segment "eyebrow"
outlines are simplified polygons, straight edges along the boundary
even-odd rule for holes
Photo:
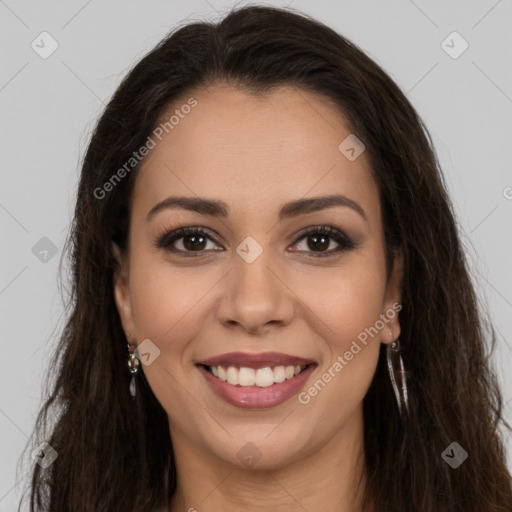
[[[342,206],[351,208],[359,214],[368,224],[368,220],[364,210],[357,202],[343,195],[329,195],[316,197],[300,199],[289,202],[281,206],[278,217],[280,221],[301,215],[315,212],[329,208]],[[176,196],[171,196],[156,204],[148,213],[146,219],[148,221],[159,212],[167,209],[180,208],[198,213],[204,215],[225,218],[229,217],[229,208],[226,203],[216,200],[198,197]]]

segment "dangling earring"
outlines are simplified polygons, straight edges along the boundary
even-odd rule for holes
[[[127,361],[127,365],[129,370],[132,375],[131,381],[129,387],[130,394],[134,397],[136,396],[136,390],[135,375],[139,369],[140,361],[134,353],[135,349],[136,348],[127,343],[127,345],[129,356]],[[126,334],[127,340],[128,340],[130,334]]]
[[[404,406],[409,415],[408,395],[407,391],[406,374],[401,354],[400,345],[398,338],[397,340],[387,346],[387,361],[390,378],[398,405],[400,415],[402,418]]]

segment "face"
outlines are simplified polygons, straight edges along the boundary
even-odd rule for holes
[[[162,136],[143,162],[135,181],[127,254],[112,246],[120,265],[113,291],[122,323],[134,343],[143,344],[147,363],[140,365],[154,393],[168,414],[171,437],[207,459],[242,466],[245,454],[256,456],[260,468],[276,468],[300,459],[362,428],[362,402],[376,369],[380,344],[397,340],[400,330],[396,306],[400,301],[401,260],[397,257],[391,278],[386,280],[385,249],[378,189],[371,176],[366,152],[350,160],[338,147],[351,132],[343,118],[326,98],[285,86],[258,98],[222,84],[193,94],[197,104]],[[187,102],[188,97],[174,104],[165,119]],[[169,199],[179,197],[197,201],[178,204]],[[341,196],[329,203],[311,199]],[[194,228],[195,232],[176,232],[181,228]]]

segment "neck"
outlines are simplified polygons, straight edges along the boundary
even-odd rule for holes
[[[171,431],[178,479],[178,486],[171,502],[170,512],[216,512],[220,510],[243,510],[249,512],[293,512],[300,510],[351,512],[361,512],[360,502],[365,483],[362,407],[347,421],[342,430],[321,446],[316,445],[298,461],[270,469],[248,469],[233,465],[199,449],[193,441],[187,438],[186,433]]]

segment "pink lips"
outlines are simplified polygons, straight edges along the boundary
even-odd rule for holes
[[[257,354],[251,354],[240,352],[232,352],[210,358],[198,363],[208,366],[222,366],[226,368],[229,366],[244,367],[256,369],[265,367],[286,366],[306,366],[316,362],[310,359],[301,358],[281,353],[273,352],[269,352]]]
[[[200,362],[197,366],[211,388],[217,395],[230,404],[242,408],[266,408],[276,406],[286,401],[298,393],[317,366],[316,362],[312,360],[274,352],[270,352],[259,354],[250,354],[239,352],[234,352],[213,357]],[[280,383],[275,383],[269,387],[231,385],[214,376],[205,366],[221,366],[225,368],[232,366],[239,367],[257,368],[281,366],[307,366],[301,373]]]

